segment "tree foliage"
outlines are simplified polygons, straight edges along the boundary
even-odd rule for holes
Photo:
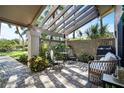
[[[15,49],[16,42],[14,40],[10,40],[2,39],[0,41],[0,52],[4,52],[13,50],[14,49]]]
[[[85,31],[85,32],[87,36],[88,39],[92,39],[103,38],[112,38],[113,35],[111,35],[113,34],[108,31],[108,25],[103,25],[101,29],[98,24],[94,24],[96,25],[90,25],[92,26]]]

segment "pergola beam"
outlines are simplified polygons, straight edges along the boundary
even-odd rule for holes
[[[55,32],[51,32],[46,29],[42,29],[41,31],[43,32],[40,33],[44,33],[48,35],[59,37],[64,37],[64,34],[57,33]]]
[[[77,20],[70,22],[70,24],[68,23],[70,25],[66,26],[66,28],[62,31],[60,32],[63,33],[64,32],[73,26],[81,20],[88,16],[89,14],[97,10],[96,9],[95,7],[90,8],[92,7],[88,8],[90,9],[86,9],[88,10],[84,12],[86,13],[83,13],[79,16],[77,15],[76,14],[74,18]]]
[[[65,14],[65,12],[69,10],[72,6],[73,5],[70,5],[66,6],[64,10],[54,19],[52,21],[48,26],[46,29],[48,29],[60,18]]]
[[[63,43],[64,43],[64,40],[60,41],[61,40],[54,40],[48,39],[44,39],[44,41],[47,41],[60,43],[60,42]]]
[[[53,31],[63,23],[76,12],[84,5],[80,5],[78,6],[66,16],[65,16],[63,20],[58,23],[56,24],[58,25],[56,25],[49,31]]]
[[[90,8],[92,7],[92,5],[88,5],[90,6],[87,6],[82,10],[78,13],[74,15],[74,17],[70,19],[57,30],[57,32],[58,32],[64,28],[73,21],[85,12]]]
[[[45,29],[44,29],[41,27],[33,27],[34,31],[36,30],[37,31],[41,33],[45,33],[45,34],[54,36],[59,37],[64,37],[64,34],[62,34],[54,32],[50,32],[49,30]]]
[[[59,5],[55,5],[50,11],[48,15],[46,16],[41,25],[42,26],[46,23],[48,19],[52,16],[59,7]]]
[[[78,22],[73,26],[67,30],[64,31],[64,34],[67,35],[71,33],[81,27],[95,18],[99,16],[98,15],[96,12],[92,12],[92,13],[85,17],[85,18],[79,20],[81,21]]]

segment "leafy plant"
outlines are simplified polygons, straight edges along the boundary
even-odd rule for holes
[[[22,63],[26,65],[27,65],[28,60],[28,56],[25,54],[24,54],[20,56],[17,60]]]
[[[64,55],[60,53],[63,52],[66,50],[67,47],[63,44],[61,43],[59,44],[57,44],[54,46],[52,48],[54,52],[54,57],[55,55],[56,59],[60,60],[58,59],[64,59]]]
[[[87,53],[82,53],[79,57],[79,59],[80,61],[88,63],[88,61],[93,60],[94,60],[94,56],[91,55]]]
[[[108,38],[112,37],[112,32],[111,34],[108,30],[108,25],[103,25],[101,29],[98,24],[94,24],[96,25],[90,25],[92,26],[85,31],[85,32],[87,36],[87,38],[91,39],[104,38]]]
[[[33,72],[37,72],[45,70],[45,67],[46,69],[49,65],[48,64],[48,60],[45,58],[39,56],[35,56],[33,57],[29,60],[30,64],[30,68]]]

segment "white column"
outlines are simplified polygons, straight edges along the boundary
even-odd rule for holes
[[[32,56],[36,55],[39,55],[39,40],[41,33],[37,28],[31,28],[33,29],[29,29],[31,30],[27,32],[28,38],[28,58],[29,60]]]

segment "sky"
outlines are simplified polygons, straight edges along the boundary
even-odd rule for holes
[[[20,39],[19,35],[15,34],[16,28],[13,26],[12,28],[8,28],[10,27],[6,24],[4,23],[2,23],[1,28],[0,40],[1,38],[8,39],[13,39],[17,38]],[[103,24],[108,24],[108,28],[110,32],[114,32],[114,12],[111,13],[103,18]],[[98,21],[100,20],[96,19],[86,25],[80,28],[81,32],[82,31],[86,30],[90,25],[91,27],[91,24],[94,24],[100,22]],[[26,38],[26,36],[23,37]],[[21,29],[20,30],[22,33]]]
[[[11,29],[7,24],[3,23],[2,23],[1,27],[0,40],[1,38],[4,39],[11,39],[9,40],[14,39],[16,39],[14,38],[20,39],[19,35],[18,35],[15,33],[16,29],[15,25],[14,27],[13,25]],[[23,30],[19,29],[20,32],[23,32],[21,31]],[[22,36],[25,38],[26,38],[26,36]]]

